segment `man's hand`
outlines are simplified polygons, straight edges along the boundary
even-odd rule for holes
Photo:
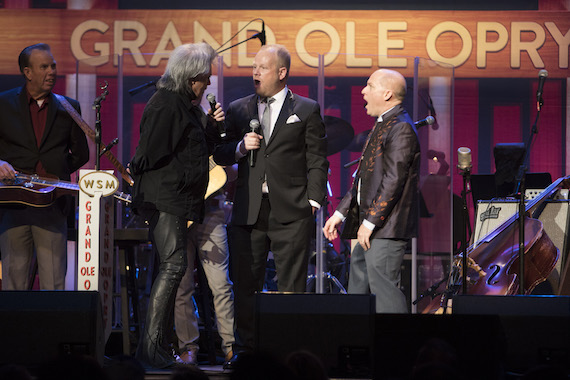
[[[369,249],[370,247],[370,237],[372,234],[373,230],[371,230],[366,227],[362,224],[359,228],[357,234],[357,239],[359,243],[364,249],[365,251]]]
[[[323,228],[323,232],[326,238],[331,241],[339,237],[338,231],[338,227],[342,222],[341,218],[335,215],[332,215],[326,222],[324,227]]]
[[[0,161],[0,180],[7,179],[15,179],[15,173],[16,173],[14,169],[8,162],[1,160]]]
[[[211,108],[208,112],[208,114],[212,117],[218,122],[224,121],[225,119],[225,114],[221,107],[221,105],[220,103],[216,103],[216,108],[213,114]]]
[[[255,150],[260,148],[260,140],[264,137],[254,132],[249,132],[244,136],[242,144],[248,152],[250,150]]]

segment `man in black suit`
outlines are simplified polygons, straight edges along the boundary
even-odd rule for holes
[[[406,313],[407,309],[405,297],[398,287],[401,265],[408,240],[417,235],[418,201],[418,174],[420,158],[420,148],[416,130],[408,114],[402,105],[406,92],[406,82],[404,77],[396,71],[381,69],[373,73],[362,91],[368,115],[375,117],[376,122],[365,145],[353,185],[340,203],[335,212],[326,222],[323,231],[328,240],[333,240],[338,237],[337,227],[347,218],[343,237],[359,239],[352,253],[348,289],[348,293],[361,294],[372,293],[376,295],[376,311],[384,313]]]
[[[253,349],[254,337],[254,292],[262,290],[268,253],[273,252],[278,278],[278,290],[282,292],[304,292],[306,288],[309,240],[313,231],[313,213],[325,203],[328,163],[326,156],[326,134],[318,102],[293,94],[287,87],[290,64],[290,54],[283,45],[269,45],[262,47],[255,57],[253,67],[253,78],[256,93],[231,103],[227,111],[226,124],[231,141],[217,147],[214,157],[219,164],[226,165],[239,164],[230,232],[230,248],[232,259],[232,277],[235,284],[236,352]],[[251,132],[250,123],[253,119],[260,120],[262,128],[256,132]]]
[[[89,160],[88,144],[84,133],[67,112],[52,92],[57,76],[56,64],[48,44],[37,44],[25,48],[19,55],[20,70],[25,79],[25,86],[7,91],[0,95],[0,181],[13,180],[17,172],[34,173],[44,177],[50,175],[69,182],[71,173],[78,169]],[[43,208],[26,206],[18,209],[4,208],[0,210],[0,250],[2,257],[2,290],[25,290],[29,288],[29,275],[32,256],[36,251],[41,290],[63,290],[67,265],[67,213],[75,211],[67,195],[58,199],[53,205]],[[79,103],[73,99],[66,98],[79,113]]]

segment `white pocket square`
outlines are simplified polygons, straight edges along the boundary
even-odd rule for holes
[[[288,117],[290,118],[287,119],[286,124],[290,124],[292,123],[299,122],[302,120],[295,114],[292,115]]]

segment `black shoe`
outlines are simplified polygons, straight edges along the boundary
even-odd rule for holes
[[[239,359],[239,356],[236,352],[232,357],[224,362],[223,367],[226,370],[233,370],[235,367],[236,363]]]

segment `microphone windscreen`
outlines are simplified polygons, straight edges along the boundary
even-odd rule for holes
[[[461,170],[466,170],[471,168],[472,166],[471,150],[469,148],[465,147],[462,147],[458,148],[458,168]]]
[[[250,128],[253,130],[257,130],[260,126],[260,122],[256,119],[252,119],[249,124]]]

